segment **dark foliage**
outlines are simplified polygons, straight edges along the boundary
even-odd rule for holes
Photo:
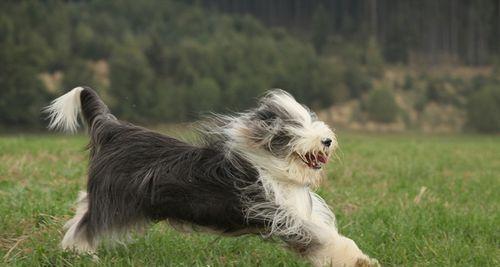
[[[347,41],[364,43],[374,36],[382,46],[382,51],[387,61],[404,63],[412,60],[434,63],[451,57],[464,63],[475,65],[489,63],[500,51],[500,2],[496,0],[471,1],[463,0],[440,1],[426,0],[419,1],[405,0],[379,0],[375,1],[355,0],[339,0],[321,1],[299,0],[285,1],[251,0],[229,1],[207,0],[203,2],[205,6],[215,8],[224,12],[240,14],[252,14],[269,25],[290,28],[312,39],[317,48],[322,48],[325,37],[316,33],[326,31],[328,35],[335,36]]]
[[[367,112],[370,119],[374,121],[380,122],[387,123],[395,121],[398,115],[399,109],[394,97],[393,93],[389,90],[385,89],[379,89],[371,91],[365,104],[365,108]]]
[[[3,128],[40,127],[40,110],[50,99],[78,85],[87,85],[98,89],[117,115],[129,120],[145,123],[176,122],[196,119],[202,113],[245,109],[260,94],[271,87],[286,89],[314,109],[324,108],[351,99],[358,99],[370,92],[377,79],[383,79],[387,62],[432,63],[446,61],[444,57],[463,64],[479,65],[492,63],[498,55],[500,7],[498,1],[399,1],[393,4],[386,0],[374,1],[345,0],[323,1],[295,0],[291,2],[245,0],[232,3],[225,1],[126,1],[0,1],[0,124]],[[410,92],[418,84],[424,84],[418,106],[423,109],[428,101],[454,105],[463,109],[470,94],[484,89],[490,77],[478,77],[469,85],[465,80],[447,77],[418,79],[406,79],[402,86]]]
[[[469,125],[474,129],[481,132],[488,132],[492,133],[500,131],[500,84],[495,85],[497,86],[492,85],[484,88],[479,91],[472,94],[469,99],[467,107],[468,121]]]

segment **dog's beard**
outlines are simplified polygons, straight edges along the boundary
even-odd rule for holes
[[[63,247],[84,252],[93,252],[103,237],[114,237],[152,221],[167,220],[176,226],[195,225],[194,230],[202,228],[225,234],[259,233],[265,235],[272,235],[284,240],[287,244],[319,265],[330,264],[332,259],[340,263],[350,263],[354,260],[365,257],[351,240],[347,240],[337,233],[334,217],[327,204],[309,189],[309,185],[317,183],[321,168],[327,163],[336,144],[335,135],[325,124],[317,120],[309,110],[295,101],[291,95],[279,90],[272,91],[262,99],[258,108],[236,116],[215,118],[215,124],[207,127],[200,144],[194,146],[176,139],[116,120],[95,92],[89,88],[76,88],[54,102],[48,110],[52,117],[51,127],[75,130],[77,123],[76,111],[80,110],[89,128],[90,139],[90,160],[88,186],[88,195],[81,195],[75,217],[65,225],[69,228],[62,242]],[[330,246],[333,240],[345,240],[352,253],[345,260],[345,246]]]
[[[321,177],[323,167],[327,164],[337,145],[335,134],[326,124],[316,118],[313,113],[297,102],[288,94],[280,91],[276,91],[262,99],[259,107],[246,113],[240,113],[238,117],[222,117],[217,121],[222,122],[210,131],[220,133],[227,139],[226,144],[229,151],[233,150],[245,157],[255,166],[268,172],[274,179],[283,180],[304,185],[317,185]],[[329,140],[328,145],[323,144],[325,139]]]

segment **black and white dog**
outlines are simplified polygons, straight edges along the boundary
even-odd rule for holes
[[[78,87],[53,101],[45,110],[49,114],[50,122],[49,128],[76,132],[78,125],[78,113],[82,114],[90,136],[90,157],[87,192],[79,195],[75,216],[65,224],[67,231],[62,241],[62,248],[84,252],[94,252],[102,239],[117,236],[133,228],[143,226],[150,222],[167,221],[177,229],[184,230],[196,228],[227,235],[257,234],[282,240],[290,249],[307,258],[316,266],[379,266],[377,261],[366,256],[352,240],[339,234],[336,228],[334,216],[323,200],[311,190],[319,183],[322,168],[337,146],[336,136],[330,128],[284,90],[272,90],[261,98],[256,108],[233,116],[214,116],[202,123],[200,130],[201,143],[194,145],[116,119],[95,92],[87,87]]]

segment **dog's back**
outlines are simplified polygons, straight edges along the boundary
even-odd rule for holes
[[[62,247],[82,251],[94,251],[102,235],[113,236],[133,227],[142,225],[146,222],[167,219],[180,222],[188,222],[222,232],[234,233],[248,227],[248,223],[240,205],[241,193],[239,189],[255,183],[257,179],[256,170],[242,159],[238,159],[241,169],[234,168],[235,159],[230,162],[221,151],[205,146],[194,146],[173,138],[116,119],[96,93],[91,88],[79,87],[56,99],[46,110],[51,120],[49,128],[76,132],[78,125],[78,115],[80,111],[88,128],[90,156],[88,175],[87,193],[80,193],[75,216],[64,225],[68,229],[62,243]]]
[[[363,254],[354,241],[339,234],[336,228],[333,213],[319,196],[310,191],[309,186],[319,179],[320,172],[336,144],[334,133],[325,123],[317,120],[308,109],[300,104],[289,94],[280,90],[271,91],[260,100],[259,107],[235,117],[215,117],[215,125],[207,125],[202,145],[196,146],[116,119],[95,92],[91,88],[78,87],[57,99],[46,109],[51,120],[49,127],[76,132],[79,112],[88,126],[90,157],[87,192],[80,195],[75,216],[65,225],[68,229],[62,242],[62,247],[80,251],[93,252],[103,237],[112,237],[150,221],[167,220],[176,226],[188,224],[221,233],[236,235],[248,233],[257,233],[274,236],[284,241],[291,249],[308,258],[317,266],[378,266],[378,262]]]

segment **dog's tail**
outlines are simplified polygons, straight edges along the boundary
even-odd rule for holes
[[[70,132],[75,132],[78,127],[78,115],[81,111],[84,120],[90,129],[94,121],[99,117],[110,119],[116,119],[110,112],[108,108],[93,89],[86,87],[76,87],[67,93],[52,101],[50,105],[42,110],[47,113],[50,120],[48,128],[51,129],[60,130]]]

